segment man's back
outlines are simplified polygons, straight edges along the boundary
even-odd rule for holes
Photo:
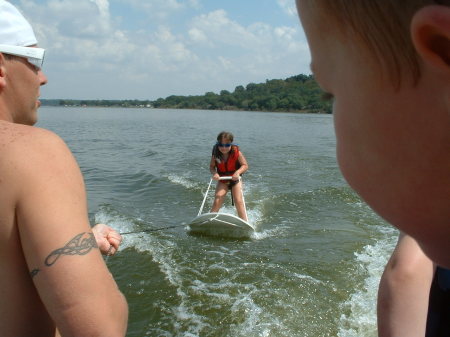
[[[0,0],[0,258],[0,336],[10,337],[33,336],[55,336],[56,328],[62,336],[123,336],[126,332],[128,308],[125,300],[104,263],[97,245],[97,240],[89,225],[85,187],[80,170],[70,151],[62,140],[51,132],[31,126],[35,124],[39,105],[40,87],[48,82],[42,70],[45,50],[37,47],[37,40],[29,23],[9,1]],[[102,244],[113,245],[105,237]]]
[[[126,327],[126,303],[107,269],[97,248],[89,225],[83,179],[75,160],[62,140],[51,132],[33,127],[0,121],[0,287],[1,291],[0,312],[0,336],[55,336],[55,322],[61,334],[85,336],[95,335],[122,336]]]
[[[15,165],[15,158],[20,155],[20,148],[26,144],[24,137],[29,131],[30,127],[23,126],[0,121],[0,285],[2,301],[0,303],[0,330],[3,336],[29,336],[54,335],[54,325],[36,291],[26,263],[22,249],[19,231],[17,225],[15,192],[21,182],[14,173]]]

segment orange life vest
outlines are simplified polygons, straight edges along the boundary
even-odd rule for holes
[[[217,171],[220,176],[229,176],[233,175],[234,172],[239,169],[241,165],[240,164],[238,160],[240,154],[239,149],[239,147],[235,145],[232,145],[231,150],[226,161],[221,160],[215,156],[216,162],[216,167]],[[213,153],[215,152],[213,149]]]

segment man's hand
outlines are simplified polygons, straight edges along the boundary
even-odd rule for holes
[[[108,226],[104,224],[97,224],[91,229],[94,235],[98,246],[100,250],[103,255],[109,255],[107,256],[113,255],[117,252],[122,239],[121,235],[115,230]]]

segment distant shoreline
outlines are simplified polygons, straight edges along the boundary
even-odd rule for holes
[[[172,95],[165,98],[159,98],[155,100],[98,100],[76,99],[41,99],[42,106],[85,107],[110,107],[133,108],[191,109],[202,110],[245,111],[287,112],[306,113],[332,113],[332,102],[323,99],[324,94],[312,75],[306,75],[300,74],[283,80],[279,79],[268,80],[264,83],[250,83],[245,87],[241,85],[237,86],[233,92],[226,90],[221,90],[219,94],[212,92],[208,92],[203,95],[189,96]]]
[[[254,112],[258,112],[281,113],[303,113],[308,114],[306,113],[319,114],[331,114],[330,112],[316,111],[302,110],[280,111],[255,110],[228,109],[212,109],[190,108],[166,108],[158,107],[136,106],[106,105],[105,106],[99,105],[53,105],[41,104],[41,107],[52,108],[111,108],[116,109],[120,108],[133,109],[138,109],[161,110],[194,110],[217,111],[231,111]]]

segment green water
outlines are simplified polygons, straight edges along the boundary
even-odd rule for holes
[[[336,163],[334,134],[332,116],[277,113],[176,110],[75,108],[42,108],[39,126],[51,129],[63,137],[76,156],[84,175],[88,192],[91,222],[106,222],[122,232],[157,230],[150,232],[125,235],[121,252],[106,261],[130,305],[128,337],[153,336],[312,336],[376,336],[376,292],[382,269],[396,241],[396,232],[379,219],[351,190],[342,178]],[[239,240],[194,236],[188,234],[184,225],[196,216],[209,180],[209,160],[216,135],[223,130],[232,131],[251,168],[244,177],[246,202],[250,221],[257,226],[257,233],[249,240]],[[223,210],[235,212],[229,201]],[[179,226],[162,230],[157,229],[169,226]]]

